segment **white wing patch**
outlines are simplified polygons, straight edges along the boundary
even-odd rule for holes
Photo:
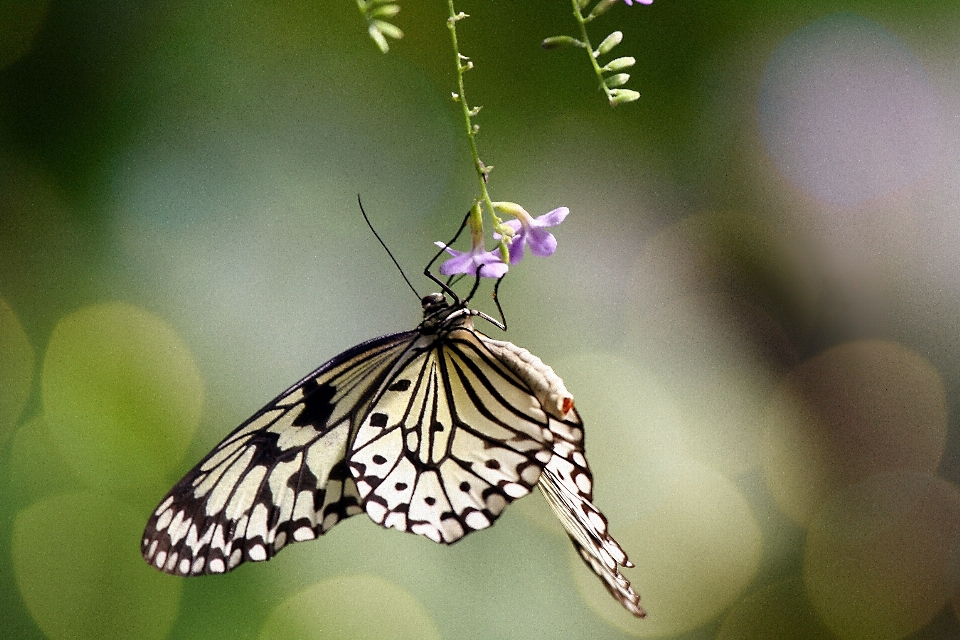
[[[179,575],[228,572],[244,561],[266,561],[288,543],[312,539],[324,533],[341,520],[362,511],[360,497],[344,460],[350,438],[381,381],[419,334],[411,332],[376,339],[343,353],[285,392],[233,432],[173,488],[150,517],[141,544],[145,559],[160,570]]]
[[[370,409],[348,454],[348,463],[368,515],[382,526],[409,531],[449,545],[470,532],[490,526],[510,502],[529,493],[539,480],[543,467],[550,460],[553,435],[548,428],[548,418],[537,399],[520,379],[484,348],[478,334],[466,329],[453,331],[440,342],[421,344],[422,352],[399,368]]]

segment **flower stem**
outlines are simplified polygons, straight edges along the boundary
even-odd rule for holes
[[[477,202],[483,202],[489,211],[496,231],[502,227],[501,221],[497,215],[486,186],[489,173],[492,167],[488,167],[480,160],[476,142],[477,126],[472,123],[472,116],[478,112],[479,108],[471,109],[465,95],[464,82],[464,73],[472,68],[472,64],[466,56],[460,54],[456,30],[456,22],[468,16],[455,10],[453,0],[448,0],[449,16],[447,23],[451,36],[457,74],[457,93],[453,98],[460,103],[466,132],[478,180],[481,195]],[[469,222],[474,238],[483,236],[483,219],[481,206],[473,206],[471,210]]]
[[[580,4],[578,0],[572,0],[573,10],[574,15],[580,27],[581,40],[586,46],[585,48],[588,54],[588,57],[602,88],[606,95],[609,102],[614,105],[614,95],[606,84],[601,67],[599,65],[594,54],[594,50],[587,34],[586,25],[592,18],[585,18],[582,14]]]

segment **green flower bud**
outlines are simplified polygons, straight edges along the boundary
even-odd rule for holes
[[[498,246],[500,260],[505,264],[509,264],[510,256],[509,251],[509,247],[505,239],[501,239]]]
[[[587,46],[581,41],[569,36],[555,36],[544,39],[541,45],[543,49],[548,50],[564,47],[572,46],[582,48]]]
[[[630,79],[630,75],[626,73],[620,73],[608,77],[604,79],[604,84],[609,88],[618,87],[624,85]]]
[[[384,54],[388,53],[389,49],[389,45],[386,39],[376,25],[371,23],[368,27],[368,32],[370,36],[381,51]]]
[[[594,54],[594,57],[597,58],[609,52],[623,40],[623,33],[620,31],[614,31],[603,40]]]
[[[384,4],[374,9],[367,14],[368,19],[387,18],[393,18],[398,14],[401,8],[399,5],[393,4]]]
[[[606,72],[611,72],[618,71],[632,67],[636,63],[636,59],[632,57],[620,57],[611,61],[602,67],[601,71]]]
[[[635,101],[640,98],[640,93],[629,89],[612,89],[611,92],[610,105],[614,106]]]
[[[613,5],[617,4],[621,0],[601,0],[594,8],[587,17],[586,20],[591,20],[607,12]]]
[[[394,39],[399,39],[403,37],[403,32],[397,27],[387,22],[380,20],[373,20],[372,24],[376,26],[379,31],[384,35]]]

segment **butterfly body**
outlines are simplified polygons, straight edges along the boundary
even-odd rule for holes
[[[632,564],[606,530],[606,520],[592,504],[592,478],[584,456],[582,424],[562,380],[537,357],[511,343],[491,339],[473,327],[473,317],[483,315],[459,301],[452,305],[439,293],[423,298],[424,321],[414,330],[372,339],[336,356],[274,399],[231,433],[169,492],[149,519],[141,544],[147,562],[167,573],[184,576],[227,572],[243,562],[267,560],[289,543],[313,539],[347,517],[364,512],[381,526],[422,535],[438,543],[451,544],[469,533],[491,526],[507,505],[539,485],[586,563],[601,577],[612,594],[637,616],[643,614],[638,597],[618,569]]]

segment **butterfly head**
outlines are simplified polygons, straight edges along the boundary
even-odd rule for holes
[[[449,308],[449,304],[445,296],[441,293],[432,293],[422,298],[421,302],[423,309],[425,318],[447,309]]]
[[[457,318],[465,318],[468,323],[471,312],[467,311],[464,303],[458,300],[452,307],[443,293],[432,293],[422,298],[421,303],[423,308],[424,318],[418,329],[423,333],[430,334],[436,333],[445,328],[450,328],[453,320]]]

